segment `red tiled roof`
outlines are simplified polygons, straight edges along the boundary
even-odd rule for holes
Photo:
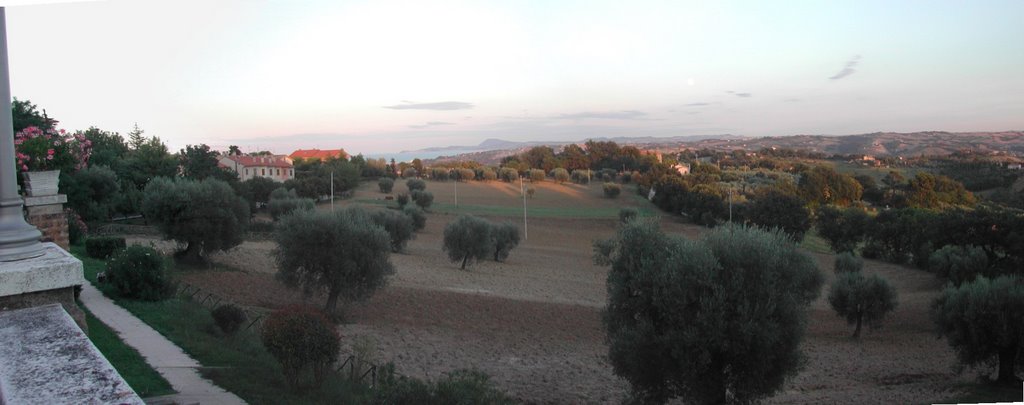
[[[347,158],[348,154],[343,149],[329,150],[309,149],[311,150],[297,150],[287,157],[291,159],[314,159],[325,160],[331,158]]]
[[[246,167],[269,167],[290,168],[294,166],[288,161],[284,155],[258,156],[236,155],[230,155],[225,157],[237,163],[241,166]]]

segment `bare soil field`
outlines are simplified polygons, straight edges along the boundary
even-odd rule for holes
[[[393,361],[401,374],[432,379],[457,369],[476,368],[489,374],[499,387],[526,403],[616,403],[625,397],[629,384],[615,376],[607,360],[600,312],[606,300],[605,281],[607,269],[593,265],[591,241],[613,235],[618,219],[529,218],[529,235],[504,263],[479,262],[461,271],[441,250],[442,228],[457,215],[436,210],[428,215],[427,227],[412,240],[405,251],[390,257],[397,270],[387,286],[366,302],[349,306],[341,330],[346,351],[356,337],[365,336],[376,342],[376,358],[381,362]],[[864,272],[881,274],[899,290],[899,307],[878,331],[867,330],[858,343],[849,337],[853,329],[832,312],[825,300],[828,284],[813,307],[805,346],[806,368],[769,403],[929,403],[957,395],[960,383],[974,379],[970,372],[959,377],[950,370],[955,356],[943,340],[937,339],[926,313],[942,284],[927,272],[868,260]],[[298,302],[322,303],[322,297],[305,297],[274,280],[273,241],[248,241],[233,250],[213,256],[214,261],[234,270],[189,271],[177,277],[243,305],[271,309]],[[566,210],[610,209],[643,203],[626,193],[616,201],[600,197],[600,187],[568,186],[580,193],[548,201],[540,197],[564,186],[548,183],[537,190],[536,203]],[[493,182],[472,187],[459,184],[459,203],[509,208],[521,203],[521,197],[501,191],[510,184]],[[383,199],[375,184],[364,184],[352,199],[339,205],[359,204],[382,209],[373,199]],[[677,218],[661,217],[663,230],[695,239],[704,228],[681,223]],[[811,253],[831,283],[833,255]],[[427,183],[437,202],[447,198],[451,183]],[[522,228],[522,216],[490,216],[492,220],[512,220]],[[133,242],[151,243],[153,238],[133,238]],[[169,249],[174,245],[158,241],[158,247]],[[405,191],[400,181],[394,191]]]

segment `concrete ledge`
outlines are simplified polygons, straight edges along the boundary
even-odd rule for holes
[[[41,256],[29,259],[7,262],[0,262],[0,296],[15,295],[81,285],[85,283],[82,262],[55,244],[51,243],[46,243],[45,253]]]
[[[59,304],[11,311],[0,312],[0,370],[0,403],[7,404],[143,404],[143,402],[77,326]]]
[[[63,194],[54,194],[52,195],[32,196],[28,196],[24,197],[24,206],[29,207],[44,205],[62,204],[67,202],[67,196]]]

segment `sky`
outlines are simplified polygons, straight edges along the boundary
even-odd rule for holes
[[[125,134],[136,124],[148,135],[158,136],[175,151],[187,145],[204,143],[221,150],[236,144],[245,152],[263,150],[286,154],[297,148],[338,148],[370,154],[448,145],[475,145],[488,138],[522,141],[574,141],[594,137],[714,135],[771,136],[805,134],[841,135],[885,131],[993,131],[1024,130],[1024,1],[448,1],[290,1],[179,0],[173,1],[102,1],[31,4],[7,3],[7,29],[12,95],[35,103],[68,130],[96,127]]]

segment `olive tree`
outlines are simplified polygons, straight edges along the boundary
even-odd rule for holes
[[[768,228],[776,227],[781,229],[796,241],[803,240],[804,235],[811,225],[810,214],[803,201],[799,197],[779,192],[769,192],[756,198],[747,210],[746,214],[750,221],[756,225]]]
[[[422,191],[426,189],[426,182],[421,179],[415,178],[406,180],[406,185],[410,193],[417,191],[417,190]]]
[[[468,215],[464,215],[445,226],[444,235],[443,250],[447,252],[449,259],[453,262],[461,262],[461,269],[465,269],[465,266],[473,260],[482,260],[494,253],[493,242],[491,236],[491,223],[485,219]]]
[[[973,281],[957,286],[948,286],[932,307],[931,315],[939,330],[956,353],[961,366],[998,365],[998,382],[1016,385],[1020,383],[1015,373],[1017,366],[1024,366],[1024,281],[1016,276],[1004,276],[992,280],[981,275]]]
[[[315,210],[315,203],[313,199],[298,197],[295,191],[286,189],[282,187],[271,192],[268,207],[273,220],[277,221],[282,217],[295,211],[302,210]]]
[[[242,198],[237,196],[228,184],[212,178],[200,181],[185,179],[172,180],[162,177],[151,180],[145,189],[142,204],[142,211],[147,219],[154,222],[165,237],[185,245],[185,249],[175,254],[180,259],[191,262],[205,262],[205,255],[220,250],[227,250],[240,244],[249,219],[249,206]]]
[[[753,402],[780,390],[786,380],[796,374],[804,357],[799,348],[805,331],[808,305],[818,296],[823,279],[812,258],[797,250],[795,245],[784,233],[731,225],[715,228],[696,241],[665,235],[652,220],[634,220],[620,227],[615,238],[595,243],[595,262],[612,266],[607,279],[608,300],[604,320],[609,346],[609,358],[616,374],[630,382],[635,400],[661,404],[674,397],[689,403]]]
[[[381,177],[378,181],[378,186],[381,192],[386,194],[391,192],[393,188],[394,184],[394,180],[390,178],[386,177]]]
[[[877,328],[888,313],[894,310],[897,305],[897,294],[894,288],[884,279],[875,274],[867,278],[860,272],[853,271],[839,274],[831,287],[828,299],[829,304],[837,314],[845,318],[850,325],[857,325],[853,333],[853,338],[859,338],[862,328],[862,324],[866,323],[870,328]]]
[[[554,179],[554,180],[560,184],[567,182],[570,178],[570,174],[566,169],[562,168],[556,168],[551,170],[551,175]]]
[[[298,211],[284,217],[274,230],[273,238],[278,246],[274,254],[278,268],[278,277],[289,286],[300,287],[308,294],[317,291],[324,291],[328,294],[324,310],[333,313],[340,299],[346,302],[366,299],[386,283],[386,279],[394,270],[389,258],[392,246],[389,234],[381,227],[375,224],[367,213],[359,208],[350,208],[334,212]]]
[[[979,275],[993,276],[992,272],[989,268],[989,260],[983,249],[975,246],[963,246],[947,245],[937,250],[930,255],[928,261],[928,269],[940,277],[947,279],[955,285],[960,285],[965,282],[969,282]]]
[[[844,209],[833,206],[825,206],[818,209],[816,223],[818,234],[828,241],[833,251],[838,252],[849,252],[854,250],[859,242],[865,237],[866,229],[871,219],[864,210],[857,208],[848,208]]]
[[[371,216],[373,222],[388,232],[391,245],[393,252],[399,252],[404,248],[408,241],[414,237],[414,222],[412,217],[403,213],[390,210],[380,210],[372,212]]]
[[[494,248],[494,261],[503,261],[508,257],[510,253],[520,242],[519,229],[510,222],[506,222],[499,224],[492,224],[491,233],[491,237]]]

